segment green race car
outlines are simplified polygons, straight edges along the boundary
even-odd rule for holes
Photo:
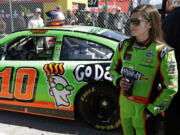
[[[0,40],[0,83],[1,87],[0,92],[0,109],[25,113],[68,119],[75,119],[75,114],[76,112],[88,123],[95,128],[103,130],[109,130],[116,129],[120,124],[118,100],[118,91],[112,84],[112,79],[108,71],[110,67],[111,60],[118,45],[121,40],[127,37],[114,32],[110,30],[96,27],[80,26],[66,26],[62,27],[49,27],[19,31],[8,35]]]

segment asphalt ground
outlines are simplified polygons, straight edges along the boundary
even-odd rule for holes
[[[79,119],[73,121],[71,120],[60,119],[48,117],[26,114],[14,112],[4,111],[0,110],[0,135],[122,135],[122,131],[120,127],[116,130],[110,131],[100,131],[93,128],[83,121]],[[179,120],[172,119],[172,121],[165,127],[168,128],[169,133],[166,135],[180,135]],[[165,135],[164,131],[160,131],[158,135]],[[178,125],[175,127],[170,125],[173,123],[177,123],[174,125]]]
[[[0,111],[0,135],[122,135],[121,127],[116,130],[112,131],[100,131],[93,128],[88,125],[83,121],[78,119],[78,120],[73,121],[71,120],[59,119],[47,117],[32,115],[19,113],[13,112],[4,111]]]

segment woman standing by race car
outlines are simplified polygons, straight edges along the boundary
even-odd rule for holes
[[[147,113],[149,113],[155,116],[166,110],[172,100],[173,96],[177,93],[178,89],[178,79],[177,64],[175,59],[174,50],[170,46],[166,45],[162,37],[161,21],[160,16],[157,10],[154,6],[150,5],[140,5],[132,11],[130,18],[130,24],[131,38],[127,40],[120,44],[113,58],[110,71],[112,75],[114,85],[121,88],[120,95],[120,113],[124,135],[147,135],[146,127],[147,125],[146,121],[148,116]]]

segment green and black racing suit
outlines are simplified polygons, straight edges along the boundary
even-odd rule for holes
[[[155,116],[160,113],[166,110],[170,103],[173,97],[178,91],[178,79],[177,64],[176,62],[173,48],[172,48],[167,45],[162,45],[155,43],[150,40],[144,45],[140,46],[135,43],[136,42],[132,43],[132,47],[130,51],[126,51],[127,45],[128,47],[130,43],[129,39],[122,41],[117,49],[113,57],[113,60],[111,64],[110,72],[113,78],[113,84],[120,88],[120,80],[123,74],[127,74],[131,75],[134,81],[132,89],[132,96],[129,97],[124,94],[123,89],[121,89],[120,94],[120,98],[119,102],[120,106],[120,114],[124,135],[134,135],[134,128],[137,135],[147,135],[145,126],[146,124],[144,112],[145,108],[149,111]]]

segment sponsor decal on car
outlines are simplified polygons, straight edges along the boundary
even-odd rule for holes
[[[106,63],[108,64],[83,64],[79,65],[74,69],[73,74],[77,82],[81,82],[82,81],[86,82],[91,81],[98,81],[103,79],[106,80],[112,81],[112,80],[111,76],[109,72],[110,66],[110,64]]]
[[[74,90],[74,86],[70,84],[69,83],[67,79],[63,76],[65,72],[64,66],[64,63],[51,63],[49,64],[45,64],[43,68],[44,72],[45,71],[47,79],[47,81],[49,84],[49,95],[53,97],[56,105],[56,109],[57,108],[64,106],[62,107],[69,107],[70,105],[70,101],[68,97],[68,96],[72,95],[72,91]]]
[[[56,47],[56,51],[60,51],[60,47]]]
[[[38,34],[43,34],[47,32],[49,30],[30,30],[31,33]]]

